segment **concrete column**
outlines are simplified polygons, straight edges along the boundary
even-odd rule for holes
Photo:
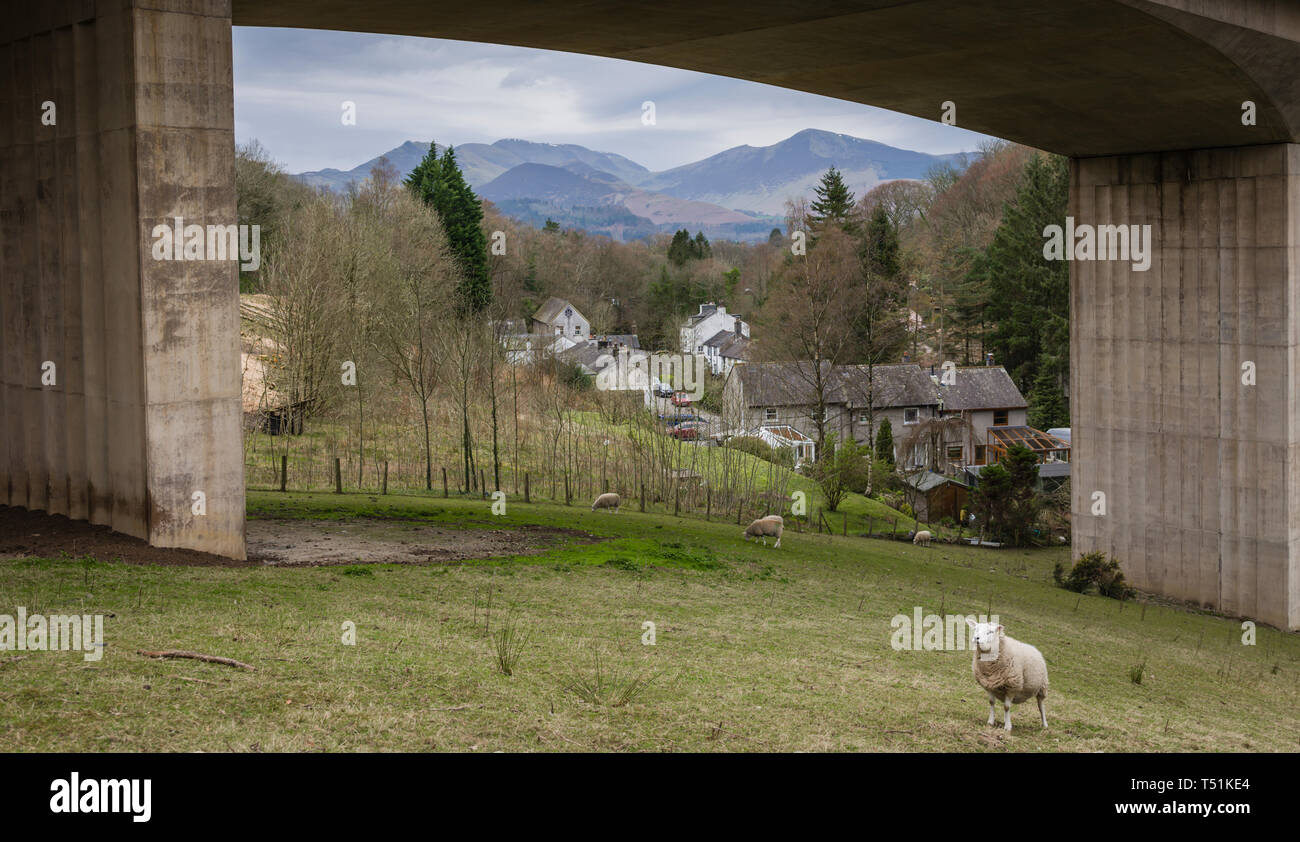
[[[233,165],[233,115],[230,0],[63,0],[44,4],[27,19],[0,21],[0,362],[0,413],[7,435],[0,445],[0,502],[101,522],[160,546],[188,547],[238,558],[246,557],[238,359],[238,288],[236,263],[229,261],[158,261],[152,257],[152,226],[182,216],[188,225],[236,223]],[[194,494],[202,493],[207,514],[195,513]],[[54,125],[41,120],[54,102]],[[56,379],[41,382],[52,362]]]
[[[1150,269],[1144,272],[1123,261],[1076,261],[1071,264],[1071,371],[1074,554],[1100,550],[1118,557],[1129,580],[1138,587],[1292,629],[1300,627],[1300,311],[1300,145],[1275,145],[1077,159],[1072,161],[1070,211],[1077,224],[1150,224],[1154,246]],[[1105,494],[1106,514],[1093,514],[1095,491]],[[1253,367],[1254,385],[1242,380]]]

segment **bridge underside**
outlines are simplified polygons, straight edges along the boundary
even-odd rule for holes
[[[944,101],[955,102],[957,125],[1072,156],[1071,212],[1079,224],[1150,224],[1156,249],[1149,272],[1116,261],[1071,263],[1075,552],[1100,549],[1117,554],[1136,585],[1288,627],[1300,627],[1300,358],[1300,151],[1300,5],[1284,0],[868,0],[801,4],[764,0],[536,3],[512,0],[448,10],[421,0],[57,0],[39,5],[5,3],[0,19],[0,407],[0,502],[84,518],[162,544],[244,557],[237,286],[232,263],[155,261],[151,228],[176,217],[201,225],[235,222],[231,25],[236,24],[387,32],[575,51],[733,76],[938,118]],[[1254,363],[1256,385],[1240,381],[1245,362]],[[42,122],[46,101],[58,107],[54,125]],[[1106,514],[1093,513],[1096,492],[1106,495]],[[1240,119],[1246,101],[1253,103],[1255,125]],[[629,91],[630,120],[644,97]]]

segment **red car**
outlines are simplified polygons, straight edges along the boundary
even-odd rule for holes
[[[699,438],[700,430],[694,423],[683,423],[669,430],[669,435],[674,438],[681,440],[695,440]]]
[[[675,392],[671,400],[672,405],[678,407],[689,407],[692,403],[692,399],[686,392]]]

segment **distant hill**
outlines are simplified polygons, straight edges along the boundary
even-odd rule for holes
[[[949,162],[964,167],[964,155],[929,155],[843,134],[807,129],[768,147],[738,146],[693,163],[656,173],[619,154],[591,150],[576,144],[550,144],[507,138],[491,144],[471,143],[455,146],[457,159],[471,187],[512,216],[539,224],[546,218],[627,239],[684,226],[704,230],[706,235],[749,240],[764,238],[783,216],[786,199],[809,195],[829,166],[841,170],[851,190],[860,196],[884,180],[922,178],[931,167]],[[342,191],[350,181],[363,182],[379,156],[349,170],[325,169],[294,176],[307,184]],[[428,143],[408,141],[384,154],[404,178],[428,152]]]
[[[706,201],[741,210],[782,215],[787,197],[809,196],[827,169],[834,166],[844,174],[847,185],[859,198],[882,181],[922,178],[931,167],[947,162],[962,164],[962,155],[933,155],[905,150],[848,135],[807,129],[769,147],[738,146],[699,161],[654,174],[640,183],[642,188],[684,198]]]
[[[480,196],[497,204],[503,213],[540,224],[550,217],[557,222],[607,234],[616,239],[631,239],[684,226],[705,231],[706,236],[733,239],[752,239],[769,234],[775,220],[739,212],[714,204],[684,199],[643,190],[582,162],[574,161],[562,166],[528,163],[514,167],[476,190]]]
[[[595,151],[573,144],[556,145],[504,138],[492,144],[471,143],[455,146],[456,158],[470,185],[476,189],[512,168],[529,162],[559,166],[572,162],[580,162],[634,184],[652,174],[646,168],[620,155]],[[408,141],[401,145],[350,170],[328,169],[297,174],[297,179],[314,186],[326,186],[333,190],[343,190],[350,181],[363,182],[380,157],[386,157],[404,178],[428,154],[428,142]],[[446,148],[439,145],[440,153]]]

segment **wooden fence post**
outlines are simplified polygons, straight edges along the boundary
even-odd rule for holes
[[[383,469],[382,490],[382,494],[386,495],[388,491],[389,462],[385,460]]]
[[[711,488],[706,489],[706,522],[710,520],[711,510]]]
[[[640,485],[640,510],[643,514],[646,510],[645,505],[645,486],[643,481]]]
[[[335,457],[335,467],[336,493],[341,494],[342,492],[341,467],[341,457]]]
[[[681,489],[679,485],[675,485],[674,490],[674,516],[678,516],[680,512],[680,507]]]
[[[443,485],[444,494],[444,498],[447,498],[449,495],[447,473],[445,466],[441,468]]]
[[[280,491],[284,493],[287,489],[287,454],[282,454],[281,460],[280,481]]]
[[[524,495],[526,503],[530,503],[530,476],[529,472],[525,472]]]
[[[869,516],[869,522],[868,533],[867,537],[873,537],[874,523],[874,516]]]
[[[484,469],[480,469],[480,489],[483,499],[487,499],[487,492],[485,478],[485,473]]]

